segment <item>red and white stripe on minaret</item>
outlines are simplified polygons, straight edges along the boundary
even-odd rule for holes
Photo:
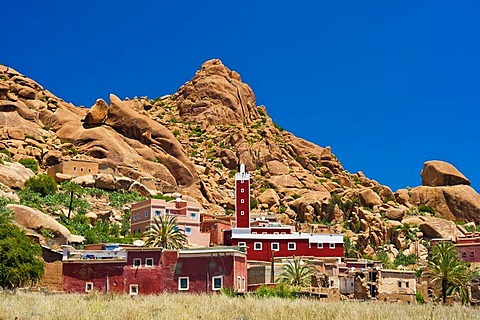
[[[240,168],[240,172],[235,174],[235,199],[236,207],[235,205],[236,215],[236,228],[250,228],[250,175],[245,170],[245,165],[241,163]]]

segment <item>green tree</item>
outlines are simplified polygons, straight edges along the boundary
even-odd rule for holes
[[[70,198],[68,208],[68,212],[67,217],[70,218],[71,213],[74,201],[74,196],[79,193],[80,193],[82,189],[81,186],[75,183],[69,181],[61,184],[62,190],[63,190],[68,193],[69,193]]]
[[[284,272],[280,275],[279,280],[280,283],[303,287],[310,286],[311,282],[311,276],[317,271],[312,265],[305,261],[297,257],[294,257],[293,260],[289,260],[288,263],[284,267]]]
[[[40,246],[31,242],[24,232],[16,226],[11,223],[5,215],[0,215],[0,286],[6,289],[11,289],[19,287],[27,286],[39,280],[44,272],[44,264],[40,257],[41,255],[41,250]]]
[[[145,233],[146,240],[145,242],[147,246],[152,247],[161,247],[165,249],[180,249],[184,247],[187,242],[187,238],[183,230],[179,229],[177,224],[176,217],[169,215],[158,215],[154,220],[154,224],[150,227],[152,228]]]
[[[344,241],[343,245],[344,249],[344,254],[346,258],[356,258],[358,257],[357,248],[348,236],[344,236]]]
[[[27,188],[31,190],[40,194],[45,197],[45,196],[56,193],[57,189],[57,184],[53,178],[53,177],[49,176],[45,174],[43,174],[32,177],[25,182],[25,188]]]
[[[29,158],[23,158],[17,161],[25,167],[31,169],[36,175],[38,172],[39,166],[37,161],[35,159]]]
[[[449,242],[443,241],[436,244],[433,249],[429,258],[427,270],[427,274],[429,274],[433,282],[440,282],[441,284],[442,301],[445,305],[449,287],[460,287],[466,280],[468,269],[465,263],[460,260],[458,253],[454,245]]]

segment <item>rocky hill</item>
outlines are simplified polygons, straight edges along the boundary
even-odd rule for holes
[[[197,199],[209,214],[230,214],[234,208],[234,174],[240,163],[244,163],[252,176],[252,206],[254,211],[274,212],[283,223],[297,224],[300,229],[309,232],[344,232],[356,243],[360,253],[371,255],[380,248],[390,248],[393,255],[397,249],[410,250],[412,241],[424,238],[461,235],[467,231],[453,222],[480,224],[480,198],[467,179],[451,165],[440,161],[426,162],[422,171],[422,186],[394,191],[366,177],[362,172],[348,173],[329,147],[320,147],[285,131],[270,118],[264,106],[257,106],[254,93],[237,72],[230,70],[215,58],[204,63],[191,80],[187,82],[174,94],[154,99],[145,97],[122,100],[112,94],[108,103],[100,99],[90,108],[77,107],[56,96],[31,79],[8,67],[0,66],[0,148],[15,161],[25,158],[34,158],[40,163],[40,171],[45,171],[48,167],[74,157],[93,159],[110,167],[114,174],[105,174],[89,184],[99,186],[98,179],[112,182],[99,185],[109,189],[128,188],[137,180],[137,190],[146,195],[177,192]],[[31,174],[23,170],[21,165],[5,162],[0,169],[3,194],[13,194]],[[138,187],[143,178],[155,181],[155,188]],[[127,187],[119,182],[126,180],[130,181]]]

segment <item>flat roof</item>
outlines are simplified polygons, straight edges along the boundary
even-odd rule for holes
[[[278,234],[251,234],[250,229],[246,230],[238,230],[238,228],[234,228],[232,231],[232,239],[240,239],[245,240],[249,239],[258,240],[307,240],[311,243],[343,243],[343,234],[318,234],[302,233]]]

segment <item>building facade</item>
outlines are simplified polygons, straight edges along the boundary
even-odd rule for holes
[[[70,159],[70,160],[62,162],[51,167],[47,168],[47,174],[55,178],[57,173],[69,175],[74,177],[79,176],[90,174],[95,175],[99,173],[99,163],[95,161],[88,160],[82,159]]]
[[[156,217],[162,215],[170,215],[176,218],[178,228],[184,231],[189,245],[208,246],[210,241],[210,235],[207,233],[202,233],[200,229],[200,206],[197,202],[178,199],[167,202],[162,199],[149,199],[132,205],[131,210],[130,232],[142,234],[150,229]]]
[[[63,270],[63,291],[71,293],[85,293],[92,292],[128,294],[132,295],[155,294],[166,292],[210,293],[217,292],[223,288],[230,288],[242,293],[246,290],[247,278],[247,262],[245,254],[233,248],[218,247],[178,250],[163,250],[159,248],[120,248],[113,250],[84,250],[80,251],[64,245]]]
[[[266,220],[262,221],[255,221],[251,224],[250,217],[250,175],[245,171],[245,167],[242,163],[240,170],[235,176],[236,227],[229,230],[224,230],[224,244],[242,247],[246,249],[248,260],[269,261],[274,258],[283,257],[287,258],[294,256],[327,257],[334,257],[341,258],[344,256],[343,249],[343,234],[315,234],[309,233],[293,232],[291,226],[286,226]]]

